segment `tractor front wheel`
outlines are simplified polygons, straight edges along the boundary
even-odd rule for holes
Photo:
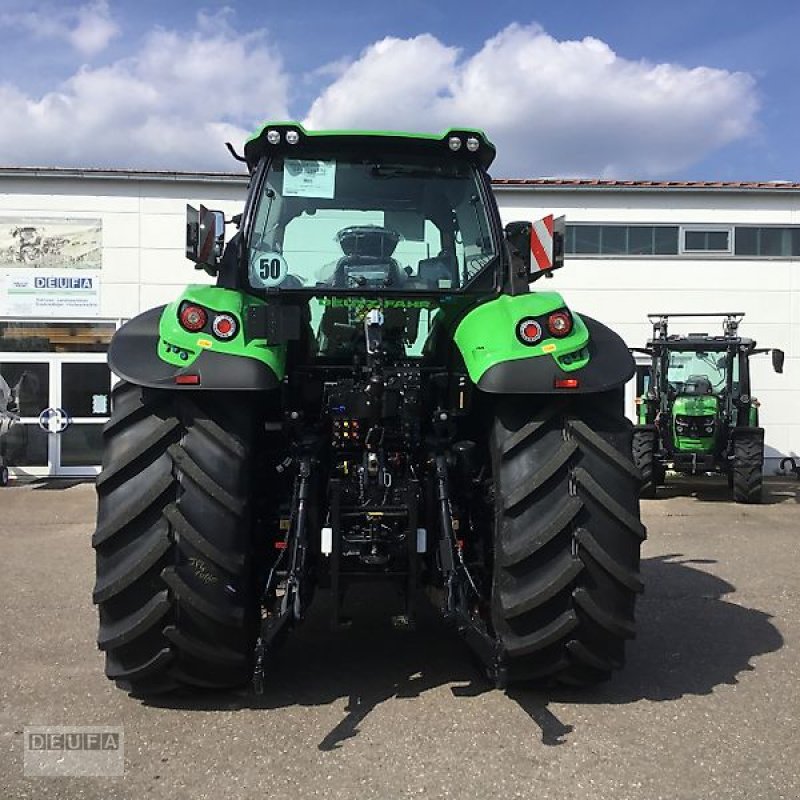
[[[640,473],[631,460],[631,425],[624,416],[622,391],[569,398],[553,397],[541,399],[508,397],[499,402],[492,437],[492,454],[495,489],[496,520],[492,610],[493,628],[504,648],[508,682],[530,681],[588,686],[605,679],[624,662],[624,642],[634,636],[634,603],[642,584],[639,573],[640,547],[646,533],[639,516]]]
[[[657,448],[657,432],[654,426],[635,427],[633,432],[632,449],[633,461],[641,474],[640,497],[644,499],[655,499],[657,490],[657,486],[663,484],[665,477],[665,471],[663,465],[658,462],[655,455]]]
[[[751,504],[760,503],[762,499],[763,479],[763,457],[764,453],[763,430],[756,429],[751,433],[734,433],[732,484],[734,502]]]

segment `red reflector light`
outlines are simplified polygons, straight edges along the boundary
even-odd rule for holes
[[[517,325],[517,336],[520,342],[527,345],[532,345],[539,341],[542,335],[542,329],[540,324],[535,319],[527,318],[520,321]]]
[[[220,314],[215,317],[212,324],[212,330],[215,336],[220,339],[229,339],[236,335],[237,331],[237,324],[235,318],[228,314]]]
[[[555,379],[554,384],[554,388],[559,389],[575,389],[579,388],[580,383],[578,379],[574,378],[570,378],[566,379]]]
[[[279,540],[274,542],[274,548],[277,550],[285,550],[287,546],[287,542],[284,540]]]
[[[196,374],[185,374],[183,375],[177,375],[175,378],[175,383],[181,385],[199,385],[201,381],[200,376]]]
[[[552,336],[559,338],[567,336],[572,331],[572,319],[569,313],[562,311],[551,314],[548,318],[547,325],[549,331]]]
[[[196,305],[190,304],[183,307],[180,312],[179,319],[181,326],[188,331],[195,332],[202,330],[205,326],[208,318],[205,309]]]

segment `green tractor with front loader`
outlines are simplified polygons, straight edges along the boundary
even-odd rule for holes
[[[262,690],[272,654],[317,599],[335,627],[352,624],[367,583],[386,586],[388,624],[411,628],[425,593],[466,641],[492,683],[595,684],[623,664],[625,642],[634,636],[634,604],[640,581],[639,473],[631,460],[632,426],[624,416],[623,388],[634,372],[634,360],[620,337],[597,321],[571,310],[557,292],[531,292],[531,283],[563,265],[563,219],[501,224],[488,173],[496,149],[481,131],[457,129],[440,136],[385,132],[315,132],[294,123],[267,124],[246,142],[243,156],[251,177],[245,209],[230,221],[204,208],[187,210],[187,254],[216,284],[190,286],[172,303],[147,311],[124,325],[110,344],[108,363],[121,382],[115,387],[98,488],[95,603],[99,606],[99,648],[106,653],[106,676],[140,697],[184,687],[230,688],[251,683]],[[238,228],[225,244],[224,226]]]
[[[759,401],[751,394],[750,357],[771,352],[773,369],[778,373],[783,372],[784,356],[783,350],[758,348],[754,340],[740,336],[738,329],[744,314],[740,312],[701,314],[648,314],[653,327],[653,335],[646,348],[634,350],[650,356],[651,364],[644,391],[637,400],[637,425],[634,432],[633,456],[643,478],[641,497],[656,498],[657,487],[664,484],[667,470],[690,475],[713,473],[726,475],[736,503],[759,503],[762,497],[764,446],[764,430],[759,421]],[[669,319],[723,318],[723,335],[703,333],[674,334],[669,332]]]

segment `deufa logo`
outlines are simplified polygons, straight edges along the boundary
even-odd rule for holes
[[[24,773],[26,777],[67,776],[87,777],[92,776],[120,776],[124,774],[125,762],[124,729],[120,726],[32,726],[24,728]]]
[[[120,734],[116,732],[79,732],[39,733],[28,733],[28,749],[34,751],[116,751],[120,749]]]
[[[93,290],[93,278],[89,277],[66,277],[44,276],[34,276],[34,288],[39,289],[72,290]]]

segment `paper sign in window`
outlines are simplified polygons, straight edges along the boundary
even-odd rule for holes
[[[335,191],[336,161],[304,160],[287,159],[284,164],[284,175],[283,196],[309,197],[327,199],[334,199]]]

